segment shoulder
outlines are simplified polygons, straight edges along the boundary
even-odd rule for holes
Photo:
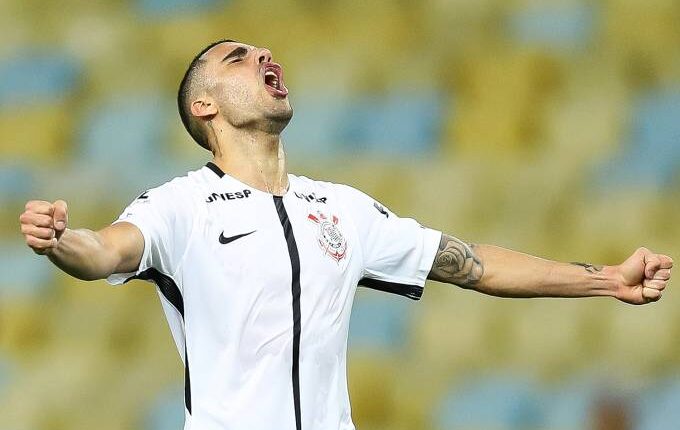
[[[297,186],[294,188],[314,190],[317,192],[323,192],[334,195],[341,200],[348,198],[362,196],[360,195],[366,196],[364,193],[349,185],[312,179],[305,176],[298,176],[290,174],[289,177]]]
[[[206,188],[207,180],[203,172],[200,170],[191,171],[181,176],[175,177],[159,185],[154,186],[146,190],[137,197],[133,203],[144,203],[156,206],[162,206],[166,208],[171,208],[180,211],[184,211],[200,201],[200,197]]]
[[[313,195],[316,199],[325,197],[334,200],[340,205],[352,213],[363,212],[373,210],[374,206],[379,204],[370,196],[352,186],[345,184],[326,181],[320,181],[301,176],[297,176],[291,175],[296,182],[294,183],[296,192],[300,191],[307,196]]]

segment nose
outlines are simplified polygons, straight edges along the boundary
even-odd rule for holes
[[[258,48],[255,53],[255,57],[257,60],[258,64],[260,64],[264,62],[270,62],[272,59],[272,55],[271,53],[268,49],[264,48]]]

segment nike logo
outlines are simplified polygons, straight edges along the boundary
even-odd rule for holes
[[[236,235],[228,237],[225,237],[223,232],[220,234],[219,241],[222,244],[227,244],[232,242],[243,237],[251,234],[255,232],[256,230],[250,232]]]

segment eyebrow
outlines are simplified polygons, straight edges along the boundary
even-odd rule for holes
[[[247,54],[248,50],[246,48],[242,47],[237,47],[224,57],[222,61],[223,62],[235,57],[241,57]]]

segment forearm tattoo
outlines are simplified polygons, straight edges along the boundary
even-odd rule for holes
[[[483,265],[481,261],[474,251],[475,244],[467,244],[454,237],[442,233],[438,251],[428,278],[437,281],[455,284],[464,288],[473,288],[482,277],[484,272]]]
[[[584,268],[587,272],[591,273],[595,273],[600,272],[603,268],[603,266],[599,265],[595,265],[587,263],[573,262],[569,264],[580,266]]]

